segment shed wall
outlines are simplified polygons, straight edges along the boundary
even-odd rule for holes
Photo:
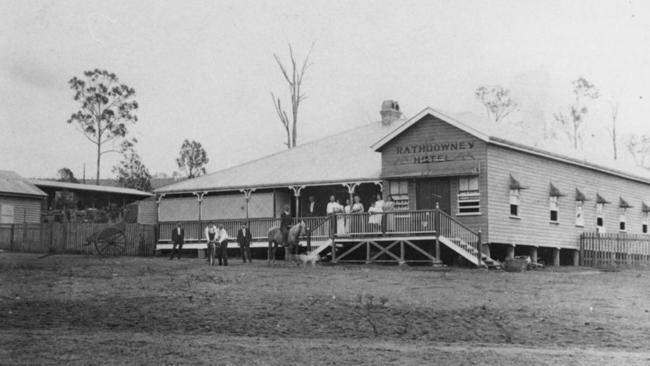
[[[153,200],[143,200],[138,202],[138,215],[137,222],[140,224],[144,224],[153,225],[157,224],[157,203]]]
[[[0,196],[0,206],[8,206],[13,207],[13,222],[3,222],[11,220],[11,216],[3,216],[0,223],[11,224],[20,224],[25,222],[30,223],[41,223],[41,209],[42,201],[41,199],[27,198],[14,197]],[[0,207],[0,212],[2,212],[2,207]]]

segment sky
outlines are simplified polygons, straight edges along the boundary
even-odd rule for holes
[[[287,60],[287,44],[292,44],[299,58],[304,57],[313,43],[312,62],[302,85],[307,97],[300,108],[298,142],[302,143],[378,120],[382,100],[396,99],[407,118],[428,106],[448,113],[483,112],[473,93],[477,86],[498,84],[510,88],[521,109],[509,117],[512,121],[535,125],[552,120],[553,113],[572,103],[571,81],[583,76],[600,88],[601,98],[589,108],[586,149],[604,150],[610,121],[609,102],[618,102],[620,135],[650,133],[650,2],[644,1],[332,1],[19,1],[1,0],[0,5],[0,170],[13,170],[26,177],[54,177],[59,168],[68,167],[78,176],[95,176],[95,147],[72,125],[65,123],[77,108],[67,81],[89,69],[105,69],[117,74],[122,82],[136,89],[138,122],[130,131],[139,141],[136,148],[151,173],[171,173],[178,170],[175,160],[184,139],[198,140],[209,155],[208,173],[285,149],[285,134],[271,102],[271,91],[289,103],[287,87],[273,58],[274,53]],[[113,178],[112,167],[121,158],[118,154],[103,155],[101,178]]]

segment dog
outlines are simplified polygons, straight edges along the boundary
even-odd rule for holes
[[[304,254],[299,254],[295,256],[299,262],[302,267],[306,266],[309,262],[313,268],[316,266],[316,262],[320,262],[320,256],[316,255],[312,255],[309,253],[302,253]]]

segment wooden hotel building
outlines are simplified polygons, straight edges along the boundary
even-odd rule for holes
[[[249,221],[255,237],[263,242],[269,226],[276,224],[283,204],[290,204],[295,216],[306,217],[307,197],[311,195],[324,207],[330,194],[342,200],[357,193],[367,209],[379,191],[395,199],[395,209],[383,215],[380,225],[372,225],[371,214],[326,216],[310,217],[314,245],[333,248],[332,259],[336,261],[352,260],[370,262],[394,261],[399,263],[425,261],[481,265],[516,255],[530,255],[533,261],[542,260],[549,264],[578,264],[579,236],[585,232],[604,232],[647,233],[650,192],[650,178],[645,170],[581,158],[569,152],[561,152],[551,147],[540,147],[521,138],[507,136],[507,128],[494,126],[473,117],[455,118],[428,107],[408,119],[402,118],[397,102],[387,101],[382,104],[381,121],[370,124],[228,169],[157,189],[161,227],[160,249],[168,249],[168,239],[166,233],[175,222],[182,221],[191,235],[198,241],[203,225],[209,221],[224,222],[233,237],[240,221]]]

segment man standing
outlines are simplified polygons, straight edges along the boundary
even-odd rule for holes
[[[250,244],[252,240],[252,236],[250,232],[247,227],[246,223],[242,223],[241,227],[238,232],[237,237],[237,241],[240,247],[241,252],[243,261],[243,263],[246,263],[247,258],[250,264],[252,262],[250,248]]]
[[[181,224],[179,221],[176,226],[172,231],[172,240],[173,246],[171,255],[170,260],[172,260],[177,252],[179,261],[181,256],[182,247],[184,243],[184,230],[181,226]]]
[[[217,238],[218,247],[217,251],[218,257],[218,264],[226,266],[228,265],[227,257],[228,235],[223,225],[219,225],[218,229]]]
[[[315,197],[312,195],[308,196],[309,204],[306,216],[311,217],[315,217],[320,215],[320,211],[321,211],[319,203],[315,201]]]
[[[280,231],[282,232],[283,236],[283,244],[286,245],[288,240],[288,236],[289,230],[291,226],[293,223],[293,219],[290,212],[290,206],[287,204],[285,204],[283,213],[281,214]]]

